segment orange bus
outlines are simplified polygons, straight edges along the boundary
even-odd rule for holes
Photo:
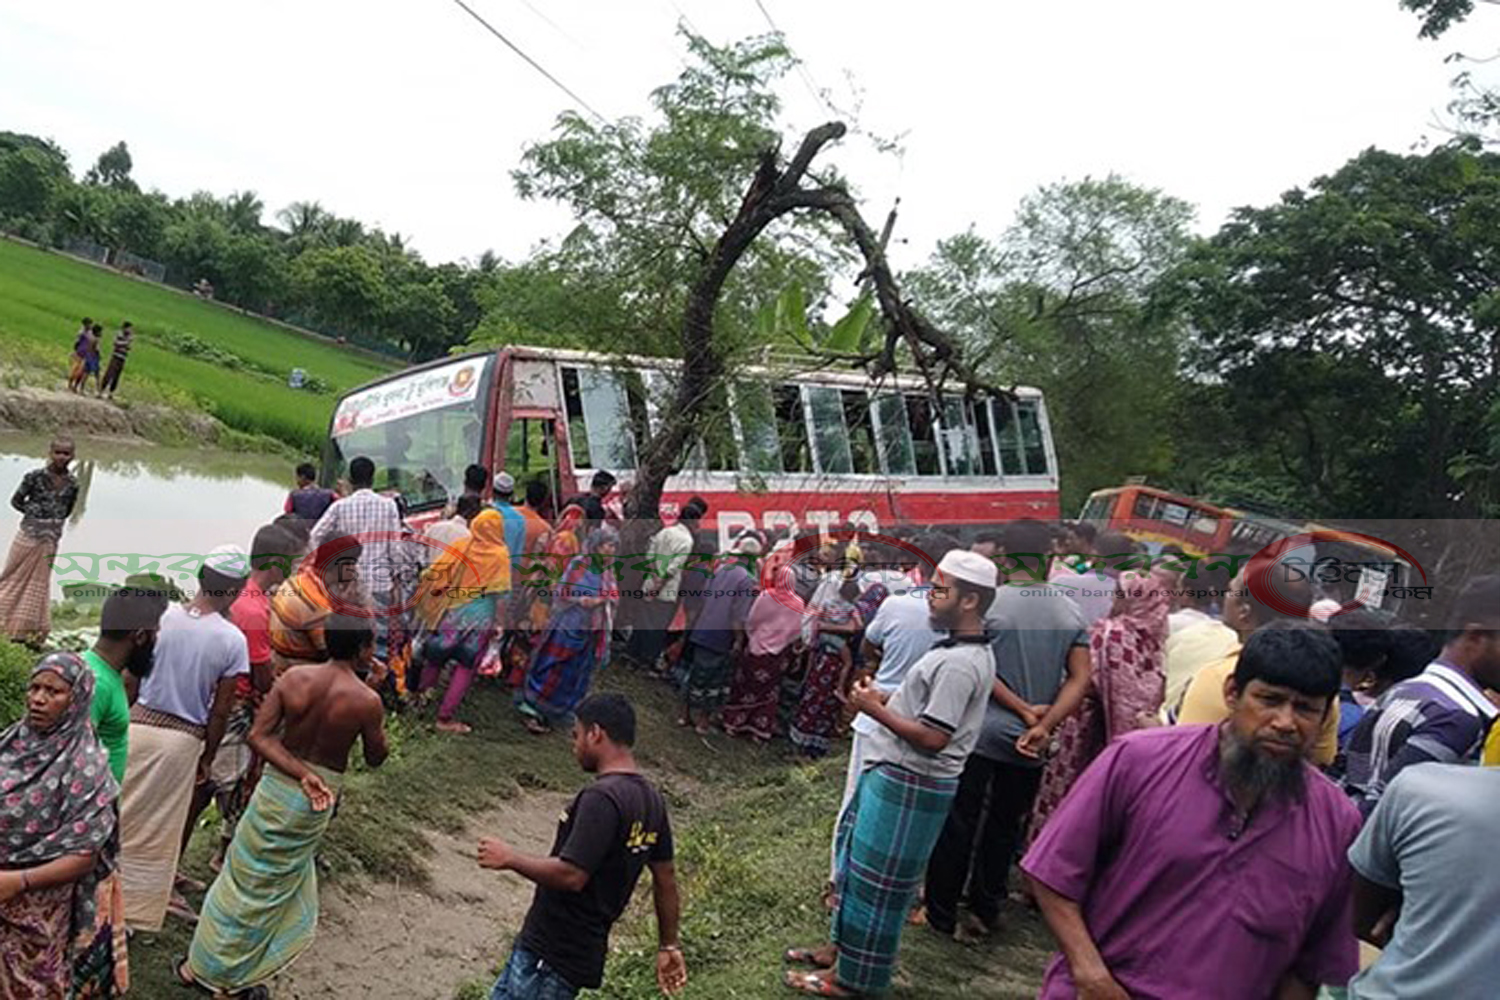
[[[1143,484],[1129,484],[1092,493],[1080,517],[1103,531],[1118,532],[1143,543],[1154,552],[1173,544],[1192,556],[1229,553],[1252,553],[1291,536],[1316,533],[1318,538],[1313,551],[1291,554],[1311,564],[1316,560],[1336,560],[1350,572],[1339,572],[1337,580],[1317,578],[1320,596],[1342,603],[1358,597],[1366,607],[1394,614],[1403,601],[1387,591],[1406,587],[1413,577],[1411,566],[1402,558],[1356,534],[1311,521],[1288,519],[1263,512],[1220,505]]]

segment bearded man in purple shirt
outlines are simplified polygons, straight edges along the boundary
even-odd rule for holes
[[[1279,623],[1263,627],[1248,638],[1224,693],[1232,714],[1223,724],[1142,730],[1113,742],[1084,773],[1037,839],[1022,864],[1062,954],[1052,960],[1041,995],[1042,1000],[1213,997],[1223,1000],[1313,999],[1320,985],[1345,985],[1358,969],[1358,951],[1352,928],[1351,877],[1345,854],[1359,831],[1360,815],[1348,798],[1306,760],[1337,700],[1341,676],[1340,648],[1327,633],[1306,626]]]

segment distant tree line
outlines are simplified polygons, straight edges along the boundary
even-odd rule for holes
[[[428,265],[400,233],[387,233],[332,214],[316,201],[296,202],[276,212],[276,225],[266,224],[266,206],[253,190],[234,192],[222,198],[203,190],[176,200],[159,191],[142,191],[132,177],[133,161],[125,141],[107,149],[81,177],[75,178],[66,154],[49,139],[0,131],[0,229],[55,247],[83,240],[164,263],[168,281],[186,288],[204,279],[213,285],[215,297],[246,309],[305,325],[419,361],[438,356],[464,341],[482,317],[484,289],[491,285],[501,262],[488,252],[473,264]]]

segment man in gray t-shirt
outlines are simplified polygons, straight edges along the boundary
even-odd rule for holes
[[[1361,937],[1384,949],[1378,960],[1350,983],[1350,996],[1362,1000],[1439,997],[1449,1000],[1487,1000],[1500,990],[1500,874],[1494,863],[1495,846],[1500,840],[1500,769],[1426,763],[1405,769],[1390,783],[1348,855],[1355,872],[1355,926]],[[1389,913],[1400,911],[1389,940],[1375,929]]]
[[[1023,753],[1017,745],[1022,736],[1041,722],[1047,712],[1035,710],[1055,704],[1068,677],[1070,651],[1081,647],[1087,654],[1088,624],[1074,601],[1058,588],[1045,584],[1001,587],[986,619],[986,628],[993,640],[997,677],[1019,701],[1003,701],[996,697],[989,703],[983,730],[975,752],[985,758],[1039,770],[1043,762],[1034,754]],[[1060,713],[1049,730],[1059,725],[1067,713]]]
[[[1080,704],[1089,684],[1090,666],[1086,623],[1075,602],[1059,589],[1018,576],[999,590],[984,620],[993,642],[997,676],[978,742],[963,771],[957,796],[927,870],[925,897],[928,924],[940,933],[955,934],[960,898],[968,886],[967,904],[975,922],[964,926],[965,936],[983,936],[994,926],[1005,891],[1009,868],[1016,854],[1022,821],[1030,810],[1040,783],[1044,753],[1054,731]],[[1038,521],[1016,521],[1004,527],[1004,550],[1029,566],[1035,562],[1026,555],[1048,553],[1051,541],[1047,527]]]

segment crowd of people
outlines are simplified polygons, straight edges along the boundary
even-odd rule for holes
[[[1487,996],[1500,978],[1500,955],[1484,930],[1500,899],[1484,850],[1500,828],[1500,771],[1471,766],[1500,758],[1500,576],[1465,581],[1442,636],[1360,611],[1326,619],[1311,581],[1292,582],[1274,608],[1259,599],[1235,561],[1144,556],[1136,542],[1079,525],[1017,520],[962,543],[939,530],[738,533],[720,550],[708,503],[695,497],[650,535],[643,559],[622,554],[612,475],[599,473],[587,494],[554,504],[543,486],[473,466],[445,515],[417,531],[396,499],[375,492],[375,463],[354,458],[343,490],[326,489],[306,465],[279,518],[205,558],[195,597],[181,605],[152,590],[121,588],[103,604],[98,644],[83,657],[49,652],[33,668],[27,715],[0,738],[0,992],[7,996],[113,996],[128,985],[125,930],[157,930],[169,916],[196,924],[179,977],[220,994],[252,996],[311,943],[317,909],[316,857],[356,741],[371,768],[385,759],[385,712],[434,708],[437,729],[462,735],[464,697],[481,675],[509,688],[519,724],[536,734],[567,730],[581,768],[598,776],[569,804],[548,857],[523,855],[497,836],[479,843],[477,864],[534,881],[537,893],[492,997],[567,997],[602,983],[609,931],[649,867],[659,924],[658,985],[671,994],[686,984],[669,810],[634,761],[635,711],[620,695],[593,693],[596,672],[611,664],[659,677],[678,691],[682,727],[785,746],[801,760],[849,749],[829,857],[830,939],[786,951],[785,985],[816,996],[876,996],[891,988],[902,937],[913,927],[973,944],[1003,935],[1006,906],[1035,906],[1059,945],[1040,990],[1043,997]],[[67,441],[19,490],[24,561],[65,513]],[[195,914],[178,867],[189,834],[210,801],[223,818],[215,881]]]
[[[112,399],[118,387],[134,338],[133,324],[125,320],[115,334],[110,350],[109,363],[101,370],[101,360],[104,348],[104,326],[84,316],[69,358],[69,375],[67,385],[70,392],[81,394],[92,380],[94,395]]]

